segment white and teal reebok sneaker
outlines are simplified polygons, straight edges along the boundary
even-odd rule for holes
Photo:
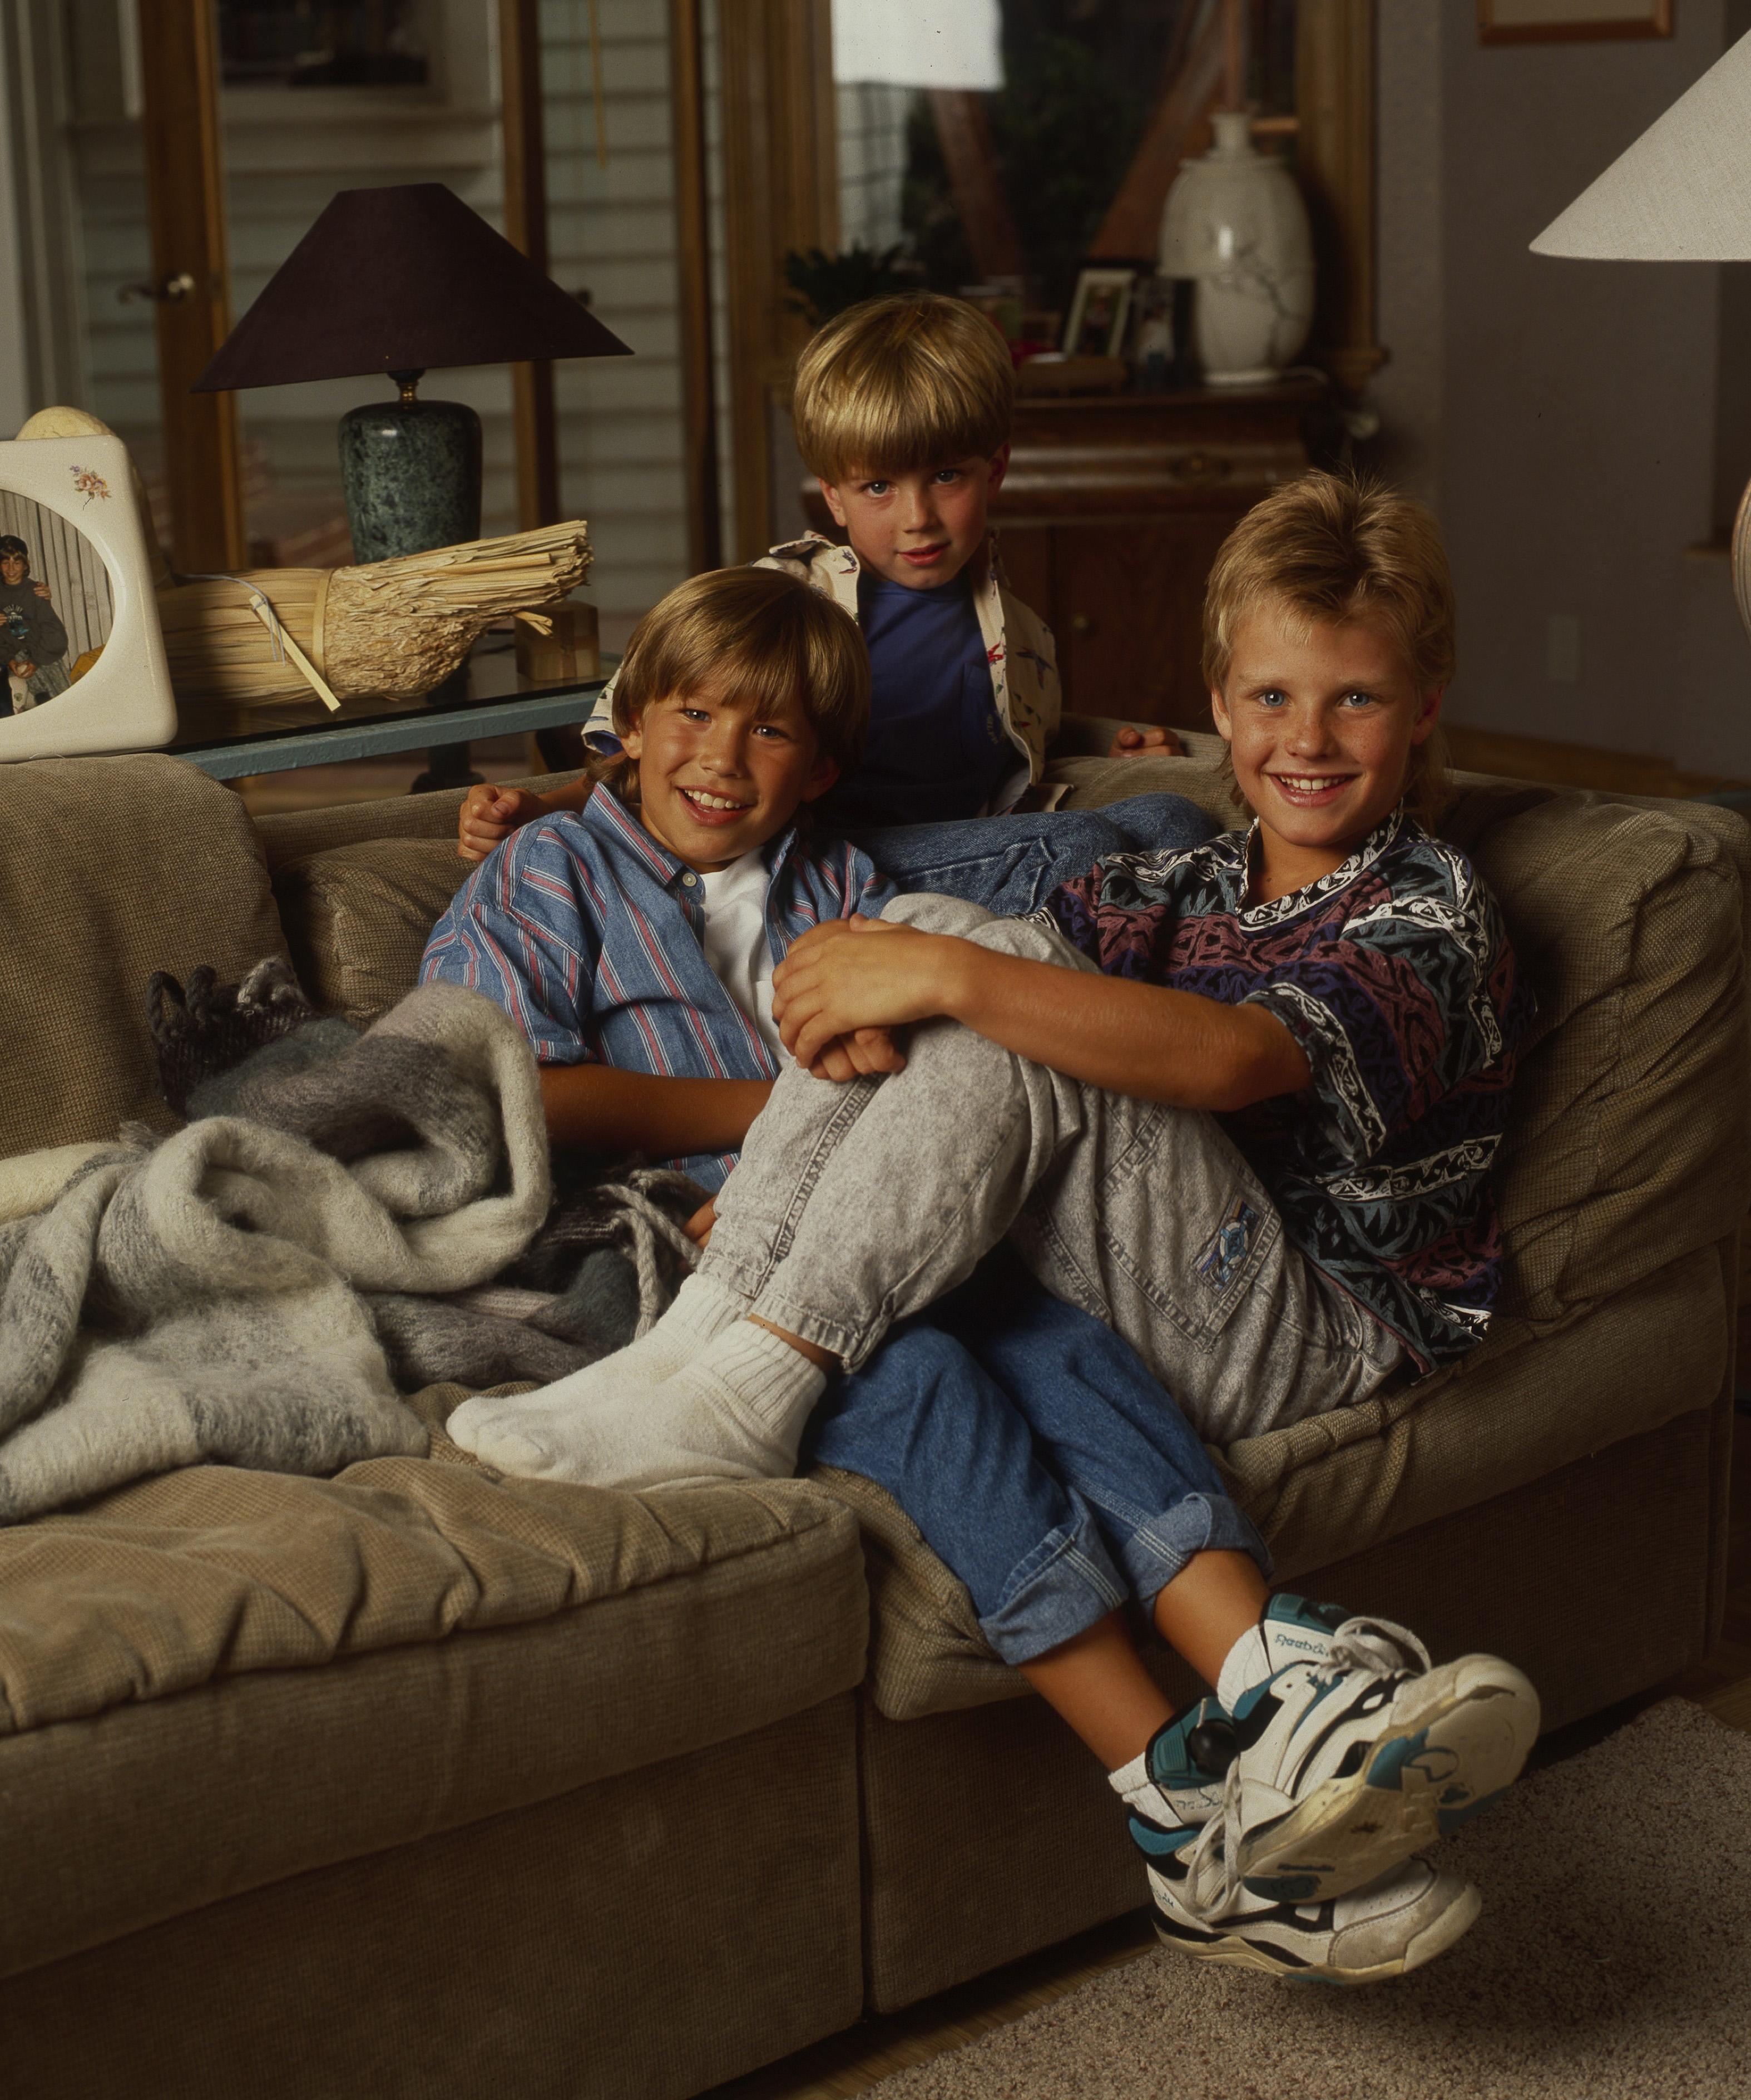
[[[1476,1918],[1482,1904],[1476,1890],[1462,1878],[1413,1860],[1343,1896],[1317,1902],[1278,1902],[1254,1894],[1239,1881],[1225,1858],[1224,1822],[1220,1812],[1200,1830],[1160,1828],[1133,1814],[1130,1831],[1147,1864],[1157,1935],[1163,1944],[1202,1961],[1256,1970],[1292,1982],[1352,1987],[1396,1976],[1422,1965],[1453,1944]]]
[[[1282,1595],[1271,1599],[1259,1628],[1271,1673],[1235,1700],[1232,1716],[1237,1753],[1228,1776],[1228,1831],[1237,1876],[1254,1895],[1286,1905],[1317,1903],[1362,1887],[1493,1802],[1518,1775],[1539,1732],[1539,1700],[1528,1680],[1508,1662],[1477,1654],[1435,1669],[1423,1645],[1401,1626]]]

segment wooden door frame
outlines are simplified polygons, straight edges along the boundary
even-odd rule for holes
[[[830,0],[720,0],[719,27],[723,113],[726,289],[728,293],[730,429],[734,472],[732,555],[743,562],[764,553],[770,541],[773,506],[773,418],[787,407],[795,360],[809,333],[805,320],[788,310],[782,268],[786,251],[818,247],[832,252],[838,244],[838,183],[835,93],[831,72]]]
[[[143,88],[143,139],[152,253],[165,477],[172,521],[171,563],[179,573],[233,572],[248,560],[238,448],[236,396],[230,392],[192,395],[188,389],[230,333],[231,320],[218,26],[214,0],[138,0]]]
[[[1297,174],[1308,201],[1320,267],[1312,350],[1343,393],[1354,397],[1389,354],[1375,339],[1375,0],[1298,0],[1296,25]]]
[[[549,271],[549,232],[539,0],[498,0],[505,235],[545,276]],[[512,364],[514,438],[520,530],[527,530],[561,521],[556,396],[553,363],[545,360]]]
[[[712,306],[703,0],[670,0],[671,111],[676,192],[678,316],[681,371],[683,448],[690,572],[695,574],[721,566],[723,552]]]

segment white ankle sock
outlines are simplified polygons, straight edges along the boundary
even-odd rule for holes
[[[620,1365],[650,1384],[661,1383],[746,1312],[750,1301],[710,1277],[695,1273],[685,1278],[670,1305],[645,1335],[604,1361]]]
[[[1131,1808],[1153,1822],[1171,1829],[1183,1825],[1184,1821],[1170,1793],[1149,1777],[1146,1749],[1122,1767],[1107,1773],[1109,1784]]]
[[[643,1337],[597,1362],[527,1395],[471,1397],[452,1413],[445,1427],[453,1442],[502,1471],[527,1476],[545,1472],[549,1447],[542,1439],[529,1439],[533,1423],[558,1416],[574,1419],[574,1438],[591,1423],[603,1423],[612,1440],[617,1425],[637,1415],[650,1396],[745,1312],[748,1301],[708,1277],[693,1275],[685,1279],[669,1308]]]
[[[592,1375],[583,1372],[535,1393],[518,1397],[470,1400],[452,1414],[448,1426],[453,1440],[503,1471],[631,1489],[711,1480],[787,1477],[793,1472],[802,1428],[826,1384],[826,1374],[776,1335],[739,1317],[703,1345],[666,1381],[604,1396],[593,1393],[566,1401],[565,1390]]]
[[[1274,1668],[1262,1629],[1255,1625],[1241,1635],[1230,1649],[1223,1663],[1215,1690],[1218,1701],[1226,1712],[1233,1714],[1240,1699],[1246,1692],[1272,1674]]]

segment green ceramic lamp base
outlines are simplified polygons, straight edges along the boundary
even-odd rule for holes
[[[482,476],[482,433],[479,415],[465,404],[415,399],[413,389],[419,373],[390,374],[403,387],[400,401],[357,408],[342,417],[338,434],[343,491],[356,561],[364,563],[471,540],[479,536]]]

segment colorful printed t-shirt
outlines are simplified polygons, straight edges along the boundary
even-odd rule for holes
[[[480,864],[432,931],[421,964],[420,982],[449,982],[480,990],[505,1008],[532,1044],[540,1061],[558,1065],[596,1064],[664,1076],[772,1079],[781,1066],[756,1024],[714,974],[704,955],[703,879],[661,846],[625,805],[599,786],[580,814],[564,813],[518,828]],[[866,857],[843,842],[802,843],[794,826],[766,843],[765,929],[774,961],[810,926],[857,912],[876,917],[897,892]],[[735,1162],[732,1153],[668,1160],[715,1193]]]
[[[1246,906],[1254,833],[1229,832],[1207,845],[1166,855],[1113,855],[1048,899],[1039,913],[1109,973],[1235,1003],[1260,1003],[1287,1026],[1312,1067],[1311,1088],[1220,1118],[1259,1176],[1301,1253],[1393,1331],[1423,1368],[1458,1358],[1483,1337],[1498,1295],[1502,1241],[1487,1174],[1505,1127],[1512,1073],[1535,1010],[1494,902],[1465,857],[1396,810],[1337,870],[1308,887],[1266,904]]]

